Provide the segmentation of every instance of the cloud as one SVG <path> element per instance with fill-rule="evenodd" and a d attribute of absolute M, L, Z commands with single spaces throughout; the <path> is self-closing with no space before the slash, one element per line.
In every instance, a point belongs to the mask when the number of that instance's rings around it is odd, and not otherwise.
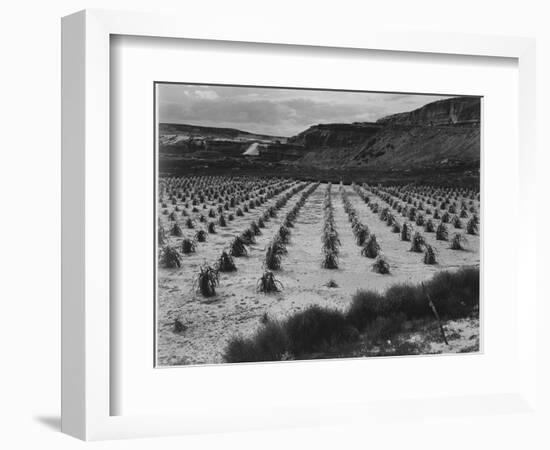
<path fill-rule="evenodd" d="M 246 87 L 177 84 L 162 84 L 158 86 L 159 118 L 160 122 L 185 123 L 209 126 L 238 128 L 246 131 L 285 136 L 297 134 L 312 125 L 320 123 L 370 121 L 374 121 L 381 117 L 399 112 L 408 111 L 445 97 L 439 96 L 358 92 Z"/>
<path fill-rule="evenodd" d="M 201 99 L 214 100 L 219 98 L 218 94 L 214 91 L 212 90 L 196 90 L 195 92 L 194 90 L 194 95 Z"/>

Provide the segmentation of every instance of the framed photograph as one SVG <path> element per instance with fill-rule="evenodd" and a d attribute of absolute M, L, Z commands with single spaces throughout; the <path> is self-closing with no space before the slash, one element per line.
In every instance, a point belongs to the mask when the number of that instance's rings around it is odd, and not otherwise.
<path fill-rule="evenodd" d="M 536 299 L 534 273 L 517 261 L 534 259 L 535 238 L 527 229 L 536 209 L 530 179 L 534 171 L 534 44 L 530 39 L 439 34 L 404 34 L 376 31 L 327 37 L 321 29 L 258 32 L 228 25 L 213 29 L 165 15 L 84 11 L 62 19 L 63 80 L 63 247 L 62 428 L 65 433 L 87 440 L 329 424 L 335 421 L 401 420 L 394 404 L 405 404 L 409 415 L 429 417 L 434 406 L 442 416 L 533 412 L 536 395 Z"/>

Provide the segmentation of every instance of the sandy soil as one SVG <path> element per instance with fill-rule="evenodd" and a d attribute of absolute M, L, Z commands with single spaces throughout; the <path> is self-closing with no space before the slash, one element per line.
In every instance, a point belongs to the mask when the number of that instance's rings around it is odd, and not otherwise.
<path fill-rule="evenodd" d="M 217 297 L 207 299 L 193 292 L 192 283 L 202 262 L 213 263 L 230 240 L 249 226 L 276 198 L 232 222 L 224 229 L 218 228 L 218 235 L 210 235 L 207 243 L 198 243 L 197 254 L 185 255 L 182 269 L 158 269 L 158 323 L 157 344 L 159 365 L 178 365 L 222 362 L 222 354 L 228 339 L 235 335 L 249 335 L 257 328 L 264 313 L 273 318 L 281 318 L 314 303 L 343 309 L 349 304 L 352 294 L 358 289 L 371 289 L 382 290 L 397 282 L 418 282 L 429 278 L 437 271 L 468 265 L 479 264 L 479 236 L 468 236 L 469 247 L 467 251 L 450 251 L 448 242 L 436 241 L 433 233 L 422 233 L 436 250 L 439 263 L 433 266 L 422 264 L 423 254 L 409 252 L 410 243 L 401 241 L 364 203 L 349 185 L 345 189 L 360 218 L 376 235 L 384 253 L 391 265 L 391 275 L 381 275 L 371 271 L 373 260 L 360 256 L 361 248 L 356 244 L 337 186 L 333 186 L 333 204 L 335 211 L 335 221 L 341 242 L 339 270 L 320 269 L 321 249 L 322 206 L 326 185 L 321 184 L 309 197 L 298 216 L 281 270 L 276 272 L 276 277 L 283 283 L 284 289 L 281 293 L 266 295 L 256 292 L 256 282 L 263 272 L 262 265 L 266 246 L 286 214 L 298 200 L 300 193 L 293 196 L 275 218 L 270 221 L 255 245 L 251 246 L 249 256 L 235 259 L 238 269 L 237 273 L 221 274 Z M 180 333 L 174 333 L 173 326 L 176 317 L 187 327 Z M 329 280 L 334 280 L 339 287 L 331 288 L 325 286 Z M 172 244 L 182 239 L 170 238 Z"/>

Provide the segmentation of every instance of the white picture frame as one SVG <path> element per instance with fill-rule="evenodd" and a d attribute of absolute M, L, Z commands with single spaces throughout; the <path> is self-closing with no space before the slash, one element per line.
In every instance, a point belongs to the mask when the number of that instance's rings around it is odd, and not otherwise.
<path fill-rule="evenodd" d="M 158 436 L 191 433 L 241 430 L 325 423 L 372 418 L 381 413 L 393 418 L 389 405 L 382 402 L 332 404 L 329 409 L 318 405 L 303 405 L 302 409 L 279 406 L 271 411 L 234 411 L 225 404 L 208 417 L 188 411 L 175 414 L 111 415 L 111 378 L 110 315 L 110 180 L 113 175 L 110 169 L 110 37 L 115 35 L 294 45 L 340 49 L 365 49 L 383 51 L 510 58 L 517 60 L 519 77 L 518 120 L 520 157 L 519 166 L 519 212 L 525 222 L 536 222 L 534 185 L 530 182 L 535 172 L 535 44 L 533 39 L 428 33 L 424 34 L 350 30 L 331 36 L 312 25 L 304 30 L 293 29 L 281 31 L 277 26 L 241 27 L 221 21 L 214 27 L 204 27 L 200 21 L 184 20 L 169 15 L 87 10 L 63 18 L 62 25 L 62 228 L 62 431 L 84 440 Z M 421 399 L 409 402 L 407 408 L 410 414 L 416 414 L 424 408 L 436 405 L 442 415 L 495 414 L 506 409 L 520 413 L 537 412 L 537 382 L 536 323 L 537 297 L 534 271 L 520 265 L 517 276 L 521 283 L 523 296 L 518 313 L 518 327 L 520 374 L 515 390 L 489 396 L 477 395 L 466 398 Z M 536 238 L 534 234 L 525 234 L 522 247 L 517 249 L 519 259 L 536 261 Z"/>

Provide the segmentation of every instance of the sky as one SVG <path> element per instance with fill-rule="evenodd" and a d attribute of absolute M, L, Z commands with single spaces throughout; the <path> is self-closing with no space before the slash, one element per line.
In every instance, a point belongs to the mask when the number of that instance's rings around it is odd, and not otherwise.
<path fill-rule="evenodd" d="M 352 92 L 227 86 L 176 84 L 158 84 L 157 88 L 158 114 L 160 123 L 181 123 L 206 126 L 235 128 L 249 132 L 279 136 L 293 136 L 313 125 L 321 123 L 343 123 L 375 121 L 380 118 L 391 114 L 413 110 L 428 103 L 449 97 L 444 96 L 389 93 Z"/>

